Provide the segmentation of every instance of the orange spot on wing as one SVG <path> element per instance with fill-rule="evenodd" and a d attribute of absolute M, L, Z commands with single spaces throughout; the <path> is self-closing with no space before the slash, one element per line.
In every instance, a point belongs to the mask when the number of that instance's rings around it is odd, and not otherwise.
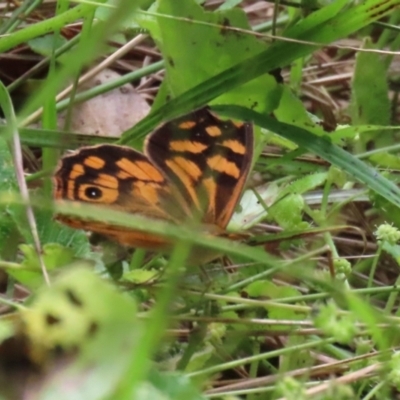
<path fill-rule="evenodd" d="M 196 121 L 188 120 L 189 121 L 185 121 L 179 124 L 178 127 L 181 129 L 188 130 L 196 126 Z"/>
<path fill-rule="evenodd" d="M 112 189 L 118 189 L 118 179 L 113 176 L 106 174 L 99 174 L 98 178 L 94 180 L 94 184 L 95 183 L 103 187 L 106 187 Z"/>
<path fill-rule="evenodd" d="M 63 181 L 57 176 L 55 176 L 53 180 L 54 195 L 55 199 L 61 199 L 63 196 Z"/>
<path fill-rule="evenodd" d="M 116 178 L 123 179 L 132 178 L 132 174 L 129 173 L 123 170 L 119 171 L 118 171 L 116 175 L 118 177 Z"/>
<path fill-rule="evenodd" d="M 71 200 L 74 200 L 75 180 L 80 176 L 84 175 L 85 171 L 83 164 L 79 164 L 78 163 L 73 165 L 70 172 L 68 177 L 67 188 L 67 195 L 66 197 Z M 62 193 L 61 191 L 61 196 L 56 197 L 58 198 L 63 198 Z M 56 193 L 59 195 L 58 190 Z"/>
<path fill-rule="evenodd" d="M 100 169 L 104 167 L 105 163 L 105 161 L 101 158 L 94 156 L 90 156 L 86 158 L 85 158 L 83 162 L 84 165 L 95 169 Z"/>
<path fill-rule="evenodd" d="M 183 157 L 174 157 L 173 160 L 181 169 L 195 181 L 199 180 L 198 179 L 202 174 L 201 170 L 200 169 L 197 164 Z"/>
<path fill-rule="evenodd" d="M 74 164 L 72 168 L 68 178 L 71 180 L 73 180 L 82 175 L 85 173 L 84 166 L 81 164 Z"/>
<path fill-rule="evenodd" d="M 163 182 L 164 178 L 162 174 L 148 161 L 131 161 L 126 158 L 122 158 L 122 159 L 116 162 L 116 165 L 122 170 L 117 173 L 117 177 L 121 179 L 131 178 L 135 178 L 139 180 L 159 182 Z"/>
<path fill-rule="evenodd" d="M 238 141 L 236 140 L 225 140 L 224 142 L 223 140 L 222 146 L 226 147 L 233 151 L 234 153 L 239 154 L 245 154 L 246 150 L 245 146 Z"/>
<path fill-rule="evenodd" d="M 67 187 L 67 198 L 71 200 L 74 200 L 74 196 L 75 182 L 74 180 L 68 180 Z M 57 198 L 61 198 L 63 197 L 62 195 L 59 197 Z"/>
<path fill-rule="evenodd" d="M 224 173 L 231 176 L 235 178 L 239 178 L 240 174 L 240 171 L 236 164 L 227 160 L 226 158 L 219 155 L 214 156 L 207 159 L 207 163 L 210 168 L 221 173 Z"/>
<path fill-rule="evenodd" d="M 235 127 L 240 128 L 242 128 L 244 125 L 244 123 L 240 121 L 232 121 L 232 123 L 233 123 Z"/>
<path fill-rule="evenodd" d="M 210 136 L 215 137 L 220 136 L 222 133 L 221 129 L 217 126 L 216 125 L 212 125 L 205 128 L 206 131 Z"/>
<path fill-rule="evenodd" d="M 154 204 L 152 205 L 157 205 L 160 199 L 158 193 L 157 188 L 152 185 L 142 181 L 138 181 L 137 183 L 136 181 L 133 188 L 134 196 L 139 196 L 144 199 L 149 203 Z"/>
<path fill-rule="evenodd" d="M 184 152 L 186 151 L 192 153 L 198 154 L 204 151 L 207 147 L 207 145 L 201 143 L 188 140 L 177 140 L 175 141 L 171 141 L 169 145 L 169 149 L 173 151 Z"/>
<path fill-rule="evenodd" d="M 215 203 L 217 189 L 217 185 L 214 179 L 210 177 L 203 180 L 203 184 L 206 190 L 208 198 L 208 208 L 206 218 L 208 223 L 213 222 L 214 222 L 215 217 L 216 201 Z"/>
<path fill-rule="evenodd" d="M 190 196 L 195 206 L 199 208 L 199 201 L 195 191 L 193 187 L 193 182 L 192 177 L 185 172 L 182 168 L 176 161 L 176 158 L 175 158 L 171 160 L 166 160 L 166 164 L 179 179 L 182 182 Z"/>

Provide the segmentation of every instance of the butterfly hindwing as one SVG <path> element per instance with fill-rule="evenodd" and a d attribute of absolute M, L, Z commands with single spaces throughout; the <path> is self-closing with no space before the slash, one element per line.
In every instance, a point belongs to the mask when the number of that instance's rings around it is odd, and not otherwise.
<path fill-rule="evenodd" d="M 242 191 L 250 169 L 253 151 L 253 136 L 251 124 L 235 122 L 228 120 L 221 120 L 206 108 L 203 108 L 165 124 L 150 135 L 146 142 L 145 151 L 151 161 L 160 169 L 179 191 L 192 211 L 200 213 L 202 222 L 209 224 L 214 224 L 224 229 L 231 218 Z"/>

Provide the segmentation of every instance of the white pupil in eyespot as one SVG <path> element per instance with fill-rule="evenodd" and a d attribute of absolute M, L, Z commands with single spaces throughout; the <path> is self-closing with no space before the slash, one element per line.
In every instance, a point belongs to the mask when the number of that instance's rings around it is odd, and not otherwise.
<path fill-rule="evenodd" d="M 102 194 L 101 190 L 96 187 L 89 187 L 85 189 L 85 193 L 86 197 L 92 199 L 96 199 L 100 198 Z"/>

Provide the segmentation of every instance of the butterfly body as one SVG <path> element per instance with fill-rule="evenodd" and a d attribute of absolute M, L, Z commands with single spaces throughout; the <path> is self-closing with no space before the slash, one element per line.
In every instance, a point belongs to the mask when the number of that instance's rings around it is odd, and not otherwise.
<path fill-rule="evenodd" d="M 63 157 L 54 175 L 54 196 L 56 201 L 64 201 L 92 203 L 158 220 L 168 221 L 174 224 L 200 222 L 202 230 L 213 235 L 223 234 L 238 202 L 250 169 L 253 151 L 253 136 L 251 124 L 221 120 L 205 107 L 190 114 L 165 123 L 148 136 L 142 153 L 128 147 L 108 144 L 86 147 Z M 125 245 L 153 249 L 165 248 L 169 246 L 168 238 L 160 237 L 138 230 L 132 230 L 103 223 L 99 220 L 80 220 L 71 215 L 63 215 L 56 217 L 61 221 L 75 228 L 87 229 L 107 236 Z"/>

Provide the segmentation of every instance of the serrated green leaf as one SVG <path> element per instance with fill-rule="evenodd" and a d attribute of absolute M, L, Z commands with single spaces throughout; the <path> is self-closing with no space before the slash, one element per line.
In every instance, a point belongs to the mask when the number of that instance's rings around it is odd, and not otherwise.
<path fill-rule="evenodd" d="M 23 256 L 23 260 L 20 265 L 20 269 L 9 269 L 8 274 L 21 283 L 31 289 L 36 289 L 45 283 L 39 259 L 36 251 L 33 245 L 27 244 L 22 244 L 19 246 Z M 48 271 L 50 271 L 70 265 L 76 260 L 74 251 L 56 243 L 46 243 L 43 247 L 41 256 Z M 91 264 L 88 260 L 87 265 Z"/>
<path fill-rule="evenodd" d="M 269 212 L 269 217 L 274 219 L 283 229 L 289 229 L 293 230 L 300 229 L 306 229 L 309 225 L 305 222 L 303 222 L 302 217 L 304 204 L 304 200 L 302 196 L 298 194 L 290 194 L 283 198 L 272 206 L 270 207 Z"/>
<path fill-rule="evenodd" d="M 137 284 L 148 284 L 155 280 L 156 278 L 160 276 L 160 271 L 156 270 L 155 270 L 134 269 L 123 274 L 122 276 L 122 280 L 125 281 Z"/>
<path fill-rule="evenodd" d="M 250 284 L 244 289 L 251 297 L 258 298 L 281 299 L 287 297 L 300 296 L 300 292 L 294 288 L 275 285 L 273 282 L 265 280 L 261 281 L 257 281 Z M 266 305 L 265 307 L 268 311 L 268 317 L 272 319 L 292 320 L 296 320 L 303 319 L 304 315 L 295 310 L 288 308 L 270 305 Z"/>

